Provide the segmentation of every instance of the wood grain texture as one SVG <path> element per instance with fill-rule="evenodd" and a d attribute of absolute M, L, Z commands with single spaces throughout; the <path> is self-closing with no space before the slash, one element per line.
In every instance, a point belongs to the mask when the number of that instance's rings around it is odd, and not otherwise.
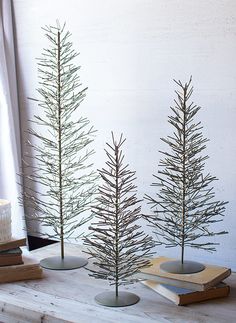
<path fill-rule="evenodd" d="M 105 322 L 145 323 L 154 322 L 162 323 L 173 322 L 197 322 L 201 323 L 230 322 L 234 322 L 236 314 L 236 274 L 232 274 L 226 281 L 231 287 L 231 295 L 227 298 L 210 301 L 179 308 L 153 291 L 139 283 L 123 288 L 139 295 L 141 299 L 140 302 L 133 306 L 122 308 L 108 308 L 100 306 L 95 302 L 94 298 L 97 293 L 107 290 L 112 290 L 112 287 L 108 286 L 107 282 L 102 280 L 96 280 L 88 276 L 87 270 L 84 268 L 81 269 L 68 271 L 56 271 L 44 270 L 44 280 L 25 281 L 0 285 L 0 321 L 9 323 L 14 322 L 26 323 L 47 322 L 89 322 L 96 323 Z M 55 244 L 33 251 L 34 256 L 39 260 L 46 256 L 60 254 L 59 244 Z M 83 255 L 81 246 L 66 244 L 66 254 L 71 255 Z"/>

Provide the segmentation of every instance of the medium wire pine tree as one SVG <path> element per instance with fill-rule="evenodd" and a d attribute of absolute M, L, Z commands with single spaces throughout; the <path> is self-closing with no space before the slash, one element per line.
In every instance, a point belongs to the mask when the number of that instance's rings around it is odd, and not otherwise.
<path fill-rule="evenodd" d="M 91 168 L 92 164 L 88 163 L 89 157 L 93 154 L 93 150 L 88 147 L 94 138 L 94 130 L 87 118 L 83 117 L 77 118 L 75 113 L 84 99 L 86 88 L 82 89 L 79 77 L 77 73 L 80 67 L 74 65 L 74 58 L 78 55 L 73 49 L 69 31 L 65 31 L 65 24 L 62 29 L 58 23 L 56 27 L 48 26 L 42 29 L 46 32 L 46 36 L 49 41 L 49 47 L 43 50 L 42 56 L 38 61 L 39 83 L 41 87 L 37 90 L 40 95 L 41 99 L 37 100 L 40 111 L 31 122 L 32 127 L 26 131 L 30 138 L 27 142 L 28 149 L 33 152 L 24 155 L 24 172 L 22 176 L 24 180 L 24 190 L 22 201 L 29 211 L 28 218 L 41 222 L 43 226 L 50 227 L 53 233 L 42 233 L 52 239 L 59 239 L 61 243 L 61 256 L 48 258 L 41 261 L 41 266 L 52 269 L 68 269 L 77 268 L 87 263 L 86 259 L 75 257 L 65 257 L 64 250 L 64 240 L 70 238 L 78 238 L 76 230 L 88 221 L 91 217 L 82 215 L 90 209 L 90 205 L 96 188 L 95 183 L 96 174 Z"/>
<path fill-rule="evenodd" d="M 140 268 L 149 266 L 149 260 L 146 258 L 151 254 L 150 250 L 154 245 L 152 238 L 144 233 L 137 221 L 141 218 L 139 202 L 136 197 L 136 186 L 132 183 L 135 179 L 135 172 L 129 170 L 128 165 L 124 165 L 124 155 L 122 151 L 122 146 L 125 141 L 122 134 L 117 142 L 112 134 L 112 145 L 107 143 L 108 150 L 105 149 L 108 160 L 106 163 L 107 168 L 99 171 L 103 184 L 99 186 L 98 191 L 97 203 L 93 208 L 97 222 L 92 223 L 90 227 L 91 235 L 85 238 L 85 245 L 88 246 L 86 253 L 95 259 L 96 270 L 90 269 L 90 275 L 96 278 L 108 280 L 111 285 L 115 285 L 115 292 L 107 292 L 97 295 L 95 299 L 100 304 L 108 306 L 124 306 L 136 303 L 140 298 L 133 293 L 123 292 L 119 292 L 119 286 L 134 282 L 131 276 L 138 272 Z"/>
<path fill-rule="evenodd" d="M 206 238 L 227 233 L 226 231 L 214 232 L 210 230 L 210 226 L 214 223 L 221 221 L 224 214 L 226 202 L 214 201 L 215 194 L 213 191 L 212 182 L 216 181 L 216 177 L 203 173 L 205 161 L 209 156 L 201 156 L 201 152 L 206 148 L 206 143 L 208 139 L 203 138 L 201 122 L 194 123 L 194 118 L 200 107 L 189 101 L 194 89 L 191 84 L 191 77 L 188 83 L 182 85 L 181 81 L 175 81 L 179 88 L 176 92 L 177 98 L 175 101 L 175 107 L 171 107 L 173 114 L 169 118 L 168 122 L 174 127 L 174 134 L 165 138 L 160 139 L 169 146 L 170 150 L 169 152 L 160 151 L 164 157 L 160 162 L 160 166 L 159 175 L 153 175 L 157 181 L 151 185 L 158 188 L 155 198 L 145 194 L 145 198 L 151 206 L 153 213 L 150 215 L 143 215 L 151 224 L 158 238 L 158 243 L 165 245 L 167 247 L 174 247 L 179 246 L 181 250 L 181 261 L 168 263 L 162 265 L 162 269 L 171 272 L 177 272 L 181 273 L 190 272 L 195 272 L 204 269 L 203 265 L 191 262 L 184 261 L 184 251 L 187 246 L 211 251 L 215 251 L 215 242 L 207 242 L 206 239 L 200 240 L 200 238 Z"/>

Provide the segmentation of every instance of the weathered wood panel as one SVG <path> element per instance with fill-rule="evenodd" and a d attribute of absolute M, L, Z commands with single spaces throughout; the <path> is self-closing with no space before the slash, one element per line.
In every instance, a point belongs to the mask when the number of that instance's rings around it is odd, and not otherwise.
<path fill-rule="evenodd" d="M 85 268 L 69 271 L 56 271 L 44 270 L 44 277 L 42 280 L 28 281 L 0 285 L 0 321 L 9 323 L 14 322 L 24 323 L 29 322 L 46 322 L 54 323 L 69 322 L 104 323 L 113 322 L 136 323 L 144 323 L 155 322 L 162 323 L 173 322 L 177 323 L 188 322 L 214 323 L 217 322 L 234 322 L 236 315 L 236 274 L 232 274 L 227 280 L 230 285 L 232 290 L 230 296 L 227 298 L 204 302 L 183 307 L 178 307 L 151 290 L 139 283 L 125 287 L 124 289 L 137 293 L 141 298 L 140 302 L 132 306 L 123 308 L 113 308 L 103 307 L 97 304 L 94 300 L 94 296 L 98 293 L 112 288 L 104 281 L 91 278 Z M 39 259 L 49 255 L 56 255 L 59 251 L 58 245 L 52 245 L 34 251 L 33 254 Z M 67 254 L 74 255 L 83 255 L 82 250 L 80 246 L 76 245 L 66 245 Z"/>

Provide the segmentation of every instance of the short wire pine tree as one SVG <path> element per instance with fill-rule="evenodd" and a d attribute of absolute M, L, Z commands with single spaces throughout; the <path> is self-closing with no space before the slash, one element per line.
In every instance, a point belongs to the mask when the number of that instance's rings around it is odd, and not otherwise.
<path fill-rule="evenodd" d="M 21 200 L 28 209 L 28 218 L 41 222 L 43 226 L 51 228 L 52 233 L 42 233 L 52 239 L 59 239 L 61 243 L 61 256 L 48 258 L 40 262 L 42 266 L 52 269 L 70 269 L 87 264 L 86 259 L 75 257 L 65 257 L 64 250 L 64 240 L 70 238 L 78 238 L 79 236 L 76 230 L 92 218 L 84 213 L 90 210 L 91 204 L 96 187 L 95 183 L 96 173 L 91 169 L 92 164 L 88 162 L 89 158 L 93 153 L 93 149 L 89 149 L 89 145 L 94 139 L 94 130 L 86 116 L 77 119 L 75 113 L 84 99 L 86 88 L 81 89 L 81 84 L 77 73 L 80 67 L 74 65 L 74 59 L 78 54 L 73 50 L 69 32 L 65 30 L 65 24 L 62 29 L 59 24 L 55 27 L 47 26 L 43 29 L 49 42 L 48 48 L 44 49 L 41 57 L 38 61 L 39 83 L 41 87 L 37 90 L 40 95 L 38 102 L 39 112 L 31 122 L 32 127 L 27 130 L 30 139 L 26 143 L 30 152 L 24 156 L 24 171 L 22 175 L 24 182 L 24 192 Z"/>
<path fill-rule="evenodd" d="M 133 182 L 135 179 L 135 172 L 129 170 L 127 165 L 124 164 L 124 155 L 122 151 L 122 146 L 125 140 L 122 135 L 117 142 L 112 134 L 112 145 L 107 143 L 108 150 L 105 149 L 108 160 L 106 163 L 107 167 L 99 170 L 102 182 L 98 189 L 98 193 L 97 202 L 93 209 L 96 221 L 90 226 L 91 234 L 85 238 L 85 245 L 88 246 L 86 253 L 96 260 L 94 262 L 96 269 L 90 269 L 90 275 L 96 278 L 108 280 L 111 285 L 115 285 L 115 292 L 109 292 L 100 294 L 96 296 L 97 302 L 103 305 L 110 306 L 124 306 L 136 303 L 140 299 L 135 294 L 119 291 L 119 286 L 134 282 L 131 276 L 138 272 L 140 268 L 146 267 L 150 264 L 147 258 L 151 253 L 151 249 L 154 245 L 152 238 L 144 233 L 137 221 L 141 218 L 139 202 L 136 197 L 136 187 Z"/>
<path fill-rule="evenodd" d="M 204 175 L 204 169 L 205 161 L 209 156 L 201 156 L 201 152 L 206 148 L 206 143 L 209 139 L 203 138 L 201 122 L 194 123 L 194 118 L 200 107 L 191 102 L 190 98 L 193 92 L 193 88 L 191 84 L 191 77 L 188 83 L 182 85 L 181 81 L 175 81 L 179 88 L 176 92 L 177 98 L 175 101 L 175 107 L 171 107 L 173 115 L 169 116 L 168 122 L 174 127 L 174 131 L 173 135 L 160 139 L 170 147 L 168 152 L 161 151 L 164 158 L 160 161 L 158 175 L 154 175 L 156 181 L 151 185 L 159 188 L 155 196 L 145 195 L 145 198 L 151 206 L 153 213 L 144 216 L 151 224 L 157 237 L 159 243 L 169 247 L 174 247 L 179 246 L 181 250 L 181 261 L 172 263 L 163 264 L 162 269 L 172 272 L 181 272 L 179 273 L 199 271 L 205 268 L 200 264 L 184 261 L 184 251 L 187 246 L 211 251 L 215 251 L 215 246 L 217 243 L 206 241 L 206 238 L 227 233 L 226 231 L 214 232 L 210 230 L 210 226 L 214 223 L 221 221 L 224 214 L 226 201 L 214 201 L 215 194 L 211 185 L 217 178 L 208 174 Z M 205 238 L 201 242 L 200 238 Z"/>

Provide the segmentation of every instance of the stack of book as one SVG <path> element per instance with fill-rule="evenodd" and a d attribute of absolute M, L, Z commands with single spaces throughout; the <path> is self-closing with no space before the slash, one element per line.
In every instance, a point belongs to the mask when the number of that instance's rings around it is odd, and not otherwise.
<path fill-rule="evenodd" d="M 27 250 L 22 250 L 24 249 L 20 248 L 26 245 L 26 238 L 20 239 L 13 238 L 9 241 L 0 243 L 0 283 L 3 283 L 16 281 L 34 279 L 38 279 L 42 277 L 42 270 L 37 260 L 34 259 Z"/>
<path fill-rule="evenodd" d="M 142 283 L 161 295 L 178 305 L 184 305 L 227 296 L 229 296 L 230 288 L 227 284 L 222 282 L 226 278 L 231 274 L 231 270 L 228 268 L 217 266 L 207 265 L 203 271 L 193 274 L 175 274 L 164 272 L 160 270 L 160 264 L 164 262 L 174 260 L 166 257 L 160 257 L 151 259 L 152 266 L 147 268 L 142 269 L 138 276 L 139 279 L 143 279 Z"/>

